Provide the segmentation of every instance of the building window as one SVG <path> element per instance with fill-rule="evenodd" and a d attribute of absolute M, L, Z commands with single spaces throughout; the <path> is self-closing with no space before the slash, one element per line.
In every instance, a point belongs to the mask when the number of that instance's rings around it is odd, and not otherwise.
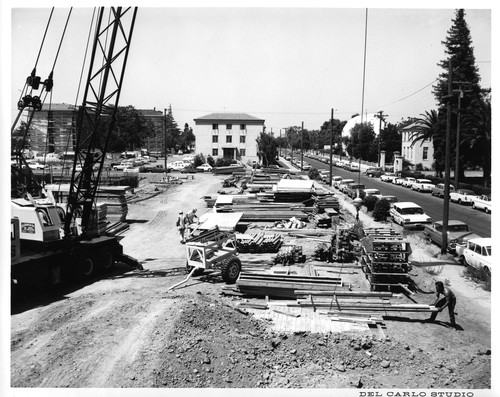
<path fill-rule="evenodd" d="M 214 143 L 218 143 L 218 135 L 213 135 L 212 138 L 212 142 Z"/>
<path fill-rule="evenodd" d="M 232 130 L 232 124 L 227 124 L 226 126 L 226 130 Z"/>
<path fill-rule="evenodd" d="M 215 123 L 213 124 L 212 125 L 212 129 L 214 130 L 218 130 L 218 125 L 219 124 Z"/>
<path fill-rule="evenodd" d="M 212 155 L 214 156 L 218 156 L 218 149 L 212 149 Z"/>
<path fill-rule="evenodd" d="M 240 149 L 240 156 L 245 156 L 246 154 L 246 149 Z"/>
<path fill-rule="evenodd" d="M 226 143 L 232 143 L 232 136 L 228 135 L 227 137 L 226 135 Z"/>
<path fill-rule="evenodd" d="M 246 130 L 246 124 L 240 124 L 240 130 Z"/>
<path fill-rule="evenodd" d="M 423 160 L 427 160 L 428 158 L 428 147 L 423 147 Z"/>
<path fill-rule="evenodd" d="M 246 143 L 246 136 L 240 136 L 240 143 L 242 143 L 242 144 Z"/>

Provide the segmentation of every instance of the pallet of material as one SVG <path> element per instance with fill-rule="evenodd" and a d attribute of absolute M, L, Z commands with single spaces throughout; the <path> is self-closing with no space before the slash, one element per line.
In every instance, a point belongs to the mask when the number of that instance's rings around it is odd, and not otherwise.
<path fill-rule="evenodd" d="M 275 233 L 270 235 L 263 232 L 258 233 L 246 234 L 237 234 L 236 237 L 238 252 L 241 253 L 273 253 L 277 252 L 281 246 L 283 241 L 281 236 Z"/>
<path fill-rule="evenodd" d="M 296 299 L 294 290 L 302 289 L 333 290 L 337 288 L 342 288 L 342 282 L 340 278 L 320 277 L 313 277 L 293 275 L 281 275 L 249 273 L 241 273 L 237 283 L 238 291 L 246 295 L 255 296 L 264 296 Z"/>

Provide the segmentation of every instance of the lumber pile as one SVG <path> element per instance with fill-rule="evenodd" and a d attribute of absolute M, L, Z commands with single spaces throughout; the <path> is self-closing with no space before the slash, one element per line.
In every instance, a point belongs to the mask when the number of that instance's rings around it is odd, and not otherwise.
<path fill-rule="evenodd" d="M 318 213 L 320 214 L 325 212 L 325 209 L 330 208 L 335 210 L 338 211 L 340 210 L 340 205 L 338 197 L 332 193 L 330 194 L 321 194 L 317 196 L 314 197 L 314 201 L 315 201 L 314 205 L 316 208 Z"/>
<path fill-rule="evenodd" d="M 238 291 L 244 295 L 257 296 L 264 296 L 296 299 L 295 290 L 299 289 L 328 290 L 333 290 L 338 288 L 342 288 L 342 282 L 340 278 L 332 277 L 316 277 L 292 275 L 278 275 L 263 273 L 241 273 L 237 283 Z"/>
<path fill-rule="evenodd" d="M 91 213 L 88 227 L 88 231 L 90 235 L 97 236 L 104 235 L 106 231 L 108 222 L 107 221 L 107 208 L 106 204 L 98 204 L 92 209 Z"/>
<path fill-rule="evenodd" d="M 258 233 L 244 234 L 237 234 L 236 236 L 237 248 L 239 253 L 276 253 L 280 248 L 283 241 L 281 236 L 275 233 L 273 234 L 267 234 L 263 232 Z"/>
<path fill-rule="evenodd" d="M 230 166 L 213 167 L 212 172 L 215 174 L 224 174 L 231 175 L 236 172 L 237 173 L 244 172 L 245 170 L 245 166 L 232 165 Z"/>

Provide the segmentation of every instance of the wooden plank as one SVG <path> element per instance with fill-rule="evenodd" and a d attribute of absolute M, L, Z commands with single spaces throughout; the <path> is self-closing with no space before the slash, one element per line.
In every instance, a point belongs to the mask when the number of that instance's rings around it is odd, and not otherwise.
<path fill-rule="evenodd" d="M 275 309 L 271 309 L 276 313 L 282 314 L 287 316 L 296 317 L 294 318 L 300 317 L 300 314 L 299 314 L 288 312 L 281 310 Z"/>

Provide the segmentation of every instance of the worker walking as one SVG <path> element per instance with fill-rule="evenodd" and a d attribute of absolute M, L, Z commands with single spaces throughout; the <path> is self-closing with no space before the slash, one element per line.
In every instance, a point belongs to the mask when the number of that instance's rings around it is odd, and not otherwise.
<path fill-rule="evenodd" d="M 185 229 L 185 239 L 188 239 L 191 233 L 191 225 L 198 223 L 198 218 L 196 214 L 197 210 L 198 209 L 192 209 L 191 211 L 187 213 L 184 219 Z"/>
<path fill-rule="evenodd" d="M 182 210 L 180 210 L 179 213 L 176 223 L 176 226 L 178 230 L 180 238 L 180 241 L 183 245 L 185 242 L 185 218 Z"/>
<path fill-rule="evenodd" d="M 437 314 L 447 307 L 449 312 L 450 322 L 451 326 L 456 327 L 455 316 L 454 310 L 456 303 L 456 296 L 449 288 L 444 286 L 443 282 L 438 281 L 435 283 L 436 289 L 436 295 L 437 297 L 435 303 L 432 305 L 439 309 L 437 312 L 433 312 L 430 317 L 429 321 L 435 321 Z M 441 294 L 444 297 L 440 298 Z"/>

